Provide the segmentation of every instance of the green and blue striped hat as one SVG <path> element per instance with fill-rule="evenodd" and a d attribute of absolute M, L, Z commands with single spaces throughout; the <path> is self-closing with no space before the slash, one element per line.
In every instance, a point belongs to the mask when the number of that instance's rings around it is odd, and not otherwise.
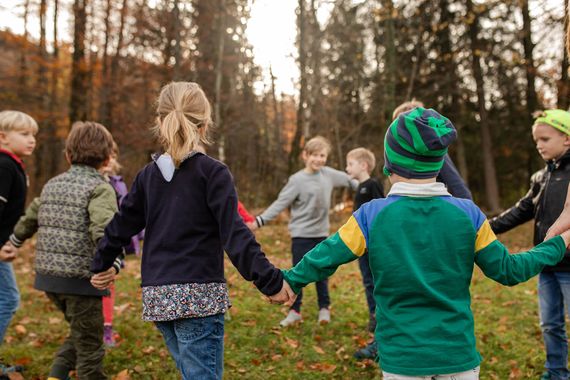
<path fill-rule="evenodd" d="M 418 107 L 410 111 L 401 114 L 391 124 L 386 132 L 384 144 L 384 173 L 388 175 L 394 173 L 406 178 L 424 179 L 436 177 L 443 166 L 444 157 L 447 153 L 448 147 L 456 138 L 457 134 L 451 121 L 434 110 Z"/>

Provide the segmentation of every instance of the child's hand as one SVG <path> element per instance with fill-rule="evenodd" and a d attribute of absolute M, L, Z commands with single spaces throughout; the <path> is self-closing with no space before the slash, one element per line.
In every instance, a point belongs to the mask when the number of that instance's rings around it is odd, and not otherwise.
<path fill-rule="evenodd" d="M 258 228 L 257 223 L 255 222 L 247 222 L 246 224 L 249 229 L 253 232 Z"/>
<path fill-rule="evenodd" d="M 283 281 L 283 285 L 281 290 L 277 293 L 271 296 L 267 297 L 270 303 L 275 304 L 284 304 L 287 306 L 291 306 L 294 302 L 297 296 L 290 287 L 286 281 Z"/>
<path fill-rule="evenodd" d="M 549 229 L 545 238 L 547 240 L 562 233 L 570 228 L 570 209 L 565 207 L 561 214 L 555 222 Z"/>
<path fill-rule="evenodd" d="M 103 272 L 93 275 L 91 279 L 91 283 L 96 289 L 103 290 L 109 288 L 113 282 L 117 273 L 116 272 L 116 268 L 112 267 L 107 270 Z"/>
<path fill-rule="evenodd" d="M 6 262 L 10 262 L 14 260 L 16 257 L 18 253 L 18 248 L 14 247 L 10 242 L 7 242 L 0 250 L 0 261 Z"/>

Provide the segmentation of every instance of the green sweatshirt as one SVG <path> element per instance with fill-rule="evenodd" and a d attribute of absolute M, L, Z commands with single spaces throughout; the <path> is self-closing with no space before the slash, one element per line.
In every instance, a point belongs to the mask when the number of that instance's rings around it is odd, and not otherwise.
<path fill-rule="evenodd" d="M 455 373 L 469 370 L 478 366 L 482 360 L 476 349 L 473 315 L 470 307 L 471 299 L 469 290 L 474 264 L 478 265 L 486 276 L 502 284 L 511 286 L 526 281 L 540 272 L 545 265 L 554 265 L 563 258 L 566 246 L 561 236 L 551 239 L 526 252 L 513 255 L 497 240 L 485 216 L 473 202 L 449 196 L 441 184 L 418 185 L 396 184 L 387 198 L 374 200 L 362 206 L 339 231 L 313 249 L 292 269 L 284 272 L 285 278 L 295 292 L 310 283 L 325 279 L 334 273 L 338 266 L 356 259 L 368 249 L 370 266 L 374 277 L 377 325 L 375 336 L 378 343 L 380 365 L 384 371 L 396 374 L 412 376 Z"/>

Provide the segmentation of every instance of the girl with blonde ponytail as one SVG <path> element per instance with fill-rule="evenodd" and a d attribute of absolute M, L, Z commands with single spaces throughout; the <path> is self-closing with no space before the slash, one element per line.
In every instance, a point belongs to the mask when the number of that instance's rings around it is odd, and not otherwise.
<path fill-rule="evenodd" d="M 92 284 L 101 290 L 110 286 L 109 277 L 103 275 L 133 235 L 146 228 L 141 268 L 143 319 L 154 322 L 163 335 L 167 346 L 184 379 L 222 379 L 223 365 L 224 314 L 231 305 L 224 276 L 224 250 L 245 280 L 253 282 L 258 289 L 275 303 L 293 302 L 294 294 L 283 279 L 283 274 L 268 261 L 255 238 L 238 214 L 238 201 L 231 173 L 224 164 L 198 151 L 199 143 L 208 143 L 207 130 L 211 122 L 210 104 L 199 84 L 187 82 L 173 82 L 163 87 L 157 102 L 158 121 L 154 130 L 165 151 L 138 173 L 131 189 L 124 199 L 121 208 L 107 227 L 91 268 L 97 274 L 92 277 Z"/>

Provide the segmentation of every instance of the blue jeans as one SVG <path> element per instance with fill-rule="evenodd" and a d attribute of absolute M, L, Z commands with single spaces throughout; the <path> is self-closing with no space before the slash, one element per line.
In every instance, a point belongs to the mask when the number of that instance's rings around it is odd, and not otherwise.
<path fill-rule="evenodd" d="M 19 305 L 19 292 L 15 278 L 12 263 L 0 262 L 0 346 L 4 340 L 4 336 L 12 318 Z"/>
<path fill-rule="evenodd" d="M 363 284 L 365 289 L 365 293 L 370 315 L 375 315 L 376 303 L 373 296 L 374 287 L 374 283 L 369 263 L 369 255 L 367 251 L 365 254 L 359 257 L 358 262 L 359 266 L 362 276 Z"/>
<path fill-rule="evenodd" d="M 326 239 L 326 237 L 320 238 L 292 238 L 292 244 L 293 266 L 300 262 L 305 255 L 307 253 L 317 245 Z M 319 309 L 325 308 L 329 308 L 330 305 L 330 301 L 328 289 L 328 279 L 316 282 L 316 286 Z M 298 294 L 296 299 L 290 308 L 300 313 L 302 302 L 303 294 L 301 290 Z"/>
<path fill-rule="evenodd" d="M 565 326 L 565 309 L 569 310 L 570 302 L 570 273 L 566 272 L 544 272 L 539 275 L 538 289 L 540 312 L 540 321 L 546 352 L 546 362 L 545 367 L 549 373 L 552 380 L 568 380 L 570 374 L 568 370 L 568 344 Z"/>
<path fill-rule="evenodd" d="M 220 314 L 211 316 L 198 318 L 189 318 L 163 322 L 154 322 L 161 332 L 168 348 L 184 380 L 202 379 L 207 380 L 221 380 L 223 372 L 224 314 Z"/>

